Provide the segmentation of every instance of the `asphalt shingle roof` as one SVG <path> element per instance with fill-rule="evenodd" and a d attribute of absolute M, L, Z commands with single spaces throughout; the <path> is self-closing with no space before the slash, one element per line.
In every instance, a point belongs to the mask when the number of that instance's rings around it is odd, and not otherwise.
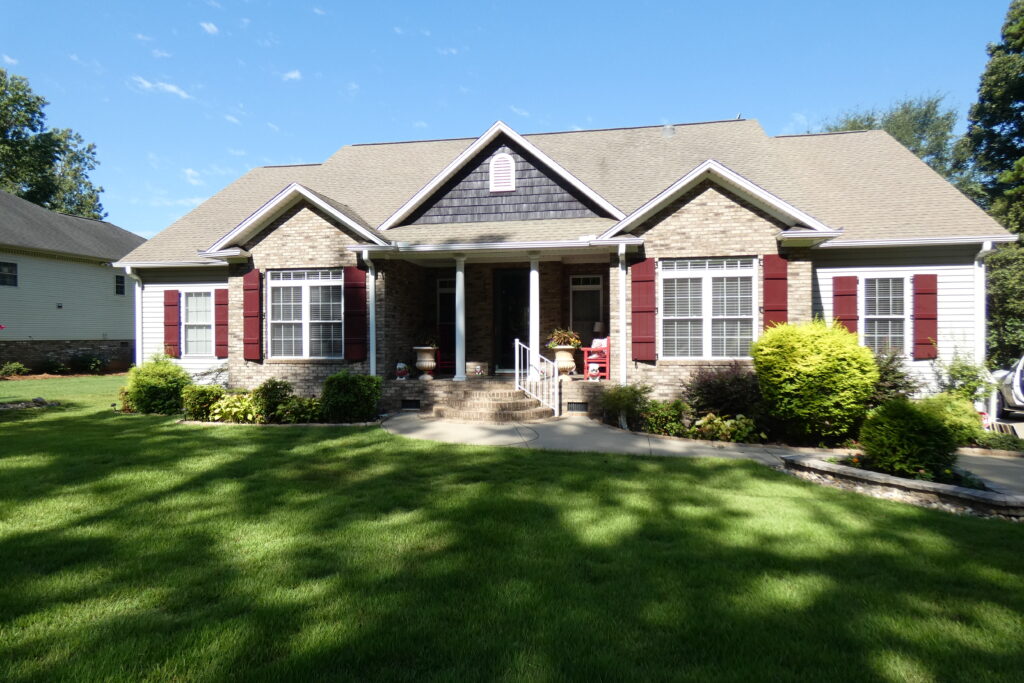
<path fill-rule="evenodd" d="M 87 219 L 54 212 L 0 190 L 0 245 L 11 247 L 65 254 L 111 261 L 118 260 L 144 243 L 145 239 L 106 221 Z"/>
<path fill-rule="evenodd" d="M 539 134 L 523 136 L 627 215 L 707 159 L 713 159 L 833 228 L 845 231 L 834 243 L 850 240 L 1000 235 L 1008 233 L 976 205 L 883 131 L 768 137 L 755 120 L 738 120 L 695 124 Z M 128 255 L 130 261 L 196 261 L 196 252 L 209 247 L 291 182 L 300 182 L 367 227 L 379 226 L 476 139 L 474 138 L 345 146 L 320 165 L 255 168 Z M 503 229 L 488 225 L 463 224 L 460 228 L 442 224 L 395 228 L 381 233 L 389 240 L 444 243 L 460 233 L 499 234 Z M 572 219 L 545 221 L 546 239 L 573 239 L 581 234 Z M 503 227 L 510 240 L 536 233 L 533 227 L 524 225 Z"/>

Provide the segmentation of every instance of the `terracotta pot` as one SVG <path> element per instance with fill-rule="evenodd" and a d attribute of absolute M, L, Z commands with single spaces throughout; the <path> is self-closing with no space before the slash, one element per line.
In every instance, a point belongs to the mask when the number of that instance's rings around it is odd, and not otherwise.
<path fill-rule="evenodd" d="M 554 346 L 555 354 L 555 365 L 560 375 L 567 375 L 575 371 L 576 365 L 574 357 L 576 349 L 572 345 Z"/>
<path fill-rule="evenodd" d="M 423 374 L 418 378 L 421 380 L 434 380 L 433 373 L 436 367 L 436 347 L 426 346 L 417 346 L 412 349 L 417 352 L 416 366 Z"/>

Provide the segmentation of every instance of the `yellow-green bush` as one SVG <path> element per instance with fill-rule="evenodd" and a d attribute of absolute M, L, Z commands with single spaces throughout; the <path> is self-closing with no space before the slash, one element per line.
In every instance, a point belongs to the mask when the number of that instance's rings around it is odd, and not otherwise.
<path fill-rule="evenodd" d="M 796 438 L 834 440 L 850 434 L 864 418 L 879 374 L 872 352 L 858 344 L 857 336 L 842 327 L 819 321 L 794 325 L 785 324 L 769 328 L 752 347 L 752 354 L 765 406 L 771 415 L 782 422 L 785 431 Z"/>
<path fill-rule="evenodd" d="M 932 415 L 940 420 L 952 434 L 960 447 L 982 442 L 985 433 L 982 427 L 981 418 L 971 401 L 956 393 L 942 393 L 919 401 L 918 405 L 921 410 Z"/>
<path fill-rule="evenodd" d="M 956 461 L 956 439 L 943 421 L 920 406 L 905 399 L 897 398 L 889 401 L 878 408 L 865 420 L 860 432 L 860 441 L 868 468 L 898 476 L 930 480 L 950 480 L 953 476 L 953 467 Z"/>

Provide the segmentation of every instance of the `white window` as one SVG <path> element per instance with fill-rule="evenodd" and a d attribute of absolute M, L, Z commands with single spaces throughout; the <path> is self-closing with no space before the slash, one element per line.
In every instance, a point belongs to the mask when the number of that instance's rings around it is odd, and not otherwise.
<path fill-rule="evenodd" d="M 659 261 L 660 303 L 659 307 L 660 353 L 661 358 L 733 358 L 749 356 L 749 348 L 755 337 L 755 289 L 756 262 L 754 258 L 710 258 L 706 259 L 671 259 Z"/>
<path fill-rule="evenodd" d="M 906 353 L 909 306 L 907 300 L 909 292 L 905 277 L 893 278 L 865 278 L 864 283 L 864 294 L 863 315 L 864 319 L 863 344 L 874 351 L 881 353 L 889 352 Z"/>
<path fill-rule="evenodd" d="M 498 153 L 491 158 L 489 166 L 489 186 L 490 192 L 510 192 L 516 190 L 515 163 L 514 159 L 509 153 Z"/>
<path fill-rule="evenodd" d="M 343 358 L 343 286 L 341 269 L 270 271 L 268 295 L 269 303 L 269 356 L 299 358 Z"/>
<path fill-rule="evenodd" d="M 213 355 L 213 328 L 214 324 L 211 292 L 184 292 L 182 296 L 183 300 L 183 355 L 190 356 L 208 356 Z"/>

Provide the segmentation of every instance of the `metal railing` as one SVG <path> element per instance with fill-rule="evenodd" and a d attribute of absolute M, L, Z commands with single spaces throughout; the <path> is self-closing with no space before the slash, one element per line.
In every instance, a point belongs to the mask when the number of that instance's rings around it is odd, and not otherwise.
<path fill-rule="evenodd" d="M 553 410 L 556 417 L 560 415 L 560 386 L 556 364 L 552 361 L 540 355 L 531 353 L 529 347 L 516 338 L 515 343 L 515 385 L 517 390 L 521 390 L 528 395 Z"/>

